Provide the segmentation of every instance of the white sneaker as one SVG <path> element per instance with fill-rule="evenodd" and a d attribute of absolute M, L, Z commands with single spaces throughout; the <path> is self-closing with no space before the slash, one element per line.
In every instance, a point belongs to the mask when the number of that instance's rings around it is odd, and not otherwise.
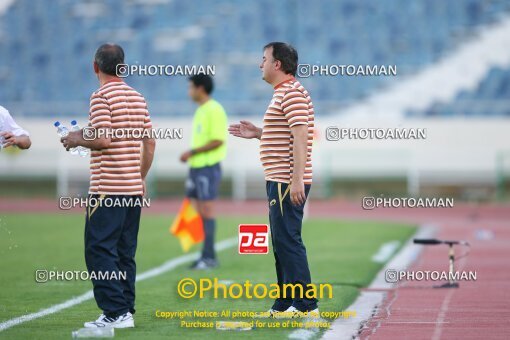
<path fill-rule="evenodd" d="M 271 308 L 267 311 L 265 312 L 261 312 L 255 315 L 254 317 L 257 318 L 272 318 L 278 313 L 282 313 L 278 311 Z"/>
<path fill-rule="evenodd" d="M 134 320 L 133 315 L 129 312 L 126 313 L 115 318 L 111 318 L 107 317 L 102 313 L 97 320 L 92 322 L 85 322 L 84 325 L 85 328 L 100 328 L 104 327 L 123 328 L 130 328 L 134 327 Z"/>
<path fill-rule="evenodd" d="M 219 265 L 217 260 L 213 259 L 200 259 L 196 261 L 190 266 L 190 269 L 199 270 L 206 270 L 215 268 Z"/>
<path fill-rule="evenodd" d="M 297 309 L 293 306 L 292 306 L 283 312 L 280 312 L 274 315 L 274 318 L 284 319 L 295 318 L 319 318 L 320 316 L 319 309 L 317 308 L 313 310 L 305 312 L 302 312 Z"/>

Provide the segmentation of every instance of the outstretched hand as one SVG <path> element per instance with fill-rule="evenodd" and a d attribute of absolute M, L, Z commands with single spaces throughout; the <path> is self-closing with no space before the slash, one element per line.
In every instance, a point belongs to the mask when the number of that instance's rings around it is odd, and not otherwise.
<path fill-rule="evenodd" d="M 239 124 L 233 124 L 229 126 L 228 130 L 231 135 L 238 137 L 249 139 L 256 138 L 260 138 L 261 134 L 261 129 L 257 127 L 250 122 L 241 120 Z"/>

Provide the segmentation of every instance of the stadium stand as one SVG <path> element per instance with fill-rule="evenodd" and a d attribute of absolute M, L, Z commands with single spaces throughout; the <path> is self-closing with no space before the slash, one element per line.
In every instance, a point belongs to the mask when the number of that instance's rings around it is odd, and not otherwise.
<path fill-rule="evenodd" d="M 474 91 L 468 91 L 464 90 L 459 93 L 453 102 L 445 103 L 434 103 L 431 107 L 424 111 L 412 111 L 408 112 L 408 116 L 414 117 L 423 116 L 427 117 L 438 116 L 444 117 L 461 116 L 471 117 L 479 115 L 488 116 L 510 116 L 510 107 L 508 99 L 510 96 L 510 70 L 495 67 L 490 70 L 486 77 L 482 80 Z"/>
<path fill-rule="evenodd" d="M 0 18 L 0 100 L 4 105 L 17 108 L 19 113 L 26 116 L 71 115 L 85 107 L 90 94 L 98 85 L 90 70 L 94 49 L 102 42 L 115 41 L 125 46 L 128 64 L 199 64 L 216 66 L 217 88 L 216 97 L 225 103 L 230 113 L 252 115 L 256 101 L 265 101 L 270 90 L 260 81 L 259 64 L 262 45 L 273 40 L 289 41 L 299 49 L 301 62 L 312 64 L 359 64 L 398 65 L 398 76 L 410 75 L 444 56 L 478 27 L 491 24 L 510 10 L 510 3 L 502 0 L 476 1 L 472 0 L 419 2 L 400 0 L 359 2 L 355 0 L 313 2 L 289 0 L 275 2 L 268 0 L 244 2 L 242 7 L 232 0 L 209 1 L 131 0 L 84 1 L 56 0 L 51 2 L 20 0 L 13 3 Z M 362 98 L 395 81 L 395 77 L 322 77 L 302 79 L 313 94 L 319 110 L 324 114 Z M 189 114 L 191 108 L 186 97 L 186 79 L 182 77 L 135 77 L 129 79 L 130 83 L 143 90 L 154 112 L 159 115 L 174 116 Z M 499 98 L 508 92 L 509 71 L 494 70 L 474 94 L 460 93 L 459 99 Z M 452 106 L 435 106 L 424 113 L 410 113 L 410 115 L 453 115 L 461 111 L 456 103 Z M 503 108 L 490 114 L 507 115 L 508 110 Z M 291 25 L 282 17 L 295 17 Z M 324 20 L 328 21 L 328 30 L 322 30 Z M 407 14 L 394 16 L 395 10 Z M 466 116 L 476 111 L 466 109 Z"/>

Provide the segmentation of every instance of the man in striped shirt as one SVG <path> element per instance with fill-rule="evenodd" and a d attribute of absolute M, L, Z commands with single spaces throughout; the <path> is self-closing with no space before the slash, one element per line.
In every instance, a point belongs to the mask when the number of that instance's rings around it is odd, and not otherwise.
<path fill-rule="evenodd" d="M 110 273 L 106 279 L 92 279 L 95 298 L 98 306 L 103 312 L 95 322 L 86 322 L 84 327 L 108 327 L 123 328 L 134 327 L 136 263 L 135 256 L 141 211 L 141 200 L 145 192 L 145 179 L 152 163 L 156 142 L 145 131 L 152 128 L 150 117 L 144 97 L 117 77 L 117 68 L 124 63 L 124 51 L 120 46 L 112 44 L 103 44 L 96 52 L 93 66 L 101 87 L 92 94 L 90 102 L 89 126 L 81 131 L 70 132 L 68 136 L 61 139 L 66 150 L 79 146 L 91 149 L 89 202 L 86 213 L 85 236 L 85 257 L 88 271 L 98 276 L 102 273 Z M 105 202 L 113 202 L 113 204 L 102 204 Z M 97 202 L 93 207 L 90 202 Z"/>
<path fill-rule="evenodd" d="M 269 316 L 277 316 L 277 312 L 285 312 L 285 316 L 297 316 L 304 312 L 318 313 L 317 299 L 306 297 L 307 285 L 311 283 L 311 279 L 305 247 L 301 238 L 303 210 L 312 182 L 312 166 L 311 159 L 314 125 L 314 111 L 311 99 L 307 91 L 295 78 L 298 62 L 297 52 L 291 45 L 280 42 L 273 42 L 264 47 L 263 61 L 260 65 L 264 80 L 273 86 L 274 94 L 265 114 L 263 128 L 259 128 L 246 120 L 228 127 L 231 134 L 238 137 L 260 139 L 260 159 L 264 169 L 269 207 L 269 217 L 278 283 L 280 287 L 288 283 L 303 286 L 303 293 L 292 297 L 292 292 L 287 292 L 286 297 L 278 297 L 269 312 Z"/>

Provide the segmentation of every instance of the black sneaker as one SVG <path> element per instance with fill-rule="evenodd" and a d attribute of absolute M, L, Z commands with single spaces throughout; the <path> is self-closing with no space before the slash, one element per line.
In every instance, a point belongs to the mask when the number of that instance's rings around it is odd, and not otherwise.
<path fill-rule="evenodd" d="M 195 268 L 197 265 L 199 261 L 200 263 L 201 259 L 196 259 L 198 260 L 193 261 L 191 265 L 190 264 L 189 269 L 195 269 Z"/>

